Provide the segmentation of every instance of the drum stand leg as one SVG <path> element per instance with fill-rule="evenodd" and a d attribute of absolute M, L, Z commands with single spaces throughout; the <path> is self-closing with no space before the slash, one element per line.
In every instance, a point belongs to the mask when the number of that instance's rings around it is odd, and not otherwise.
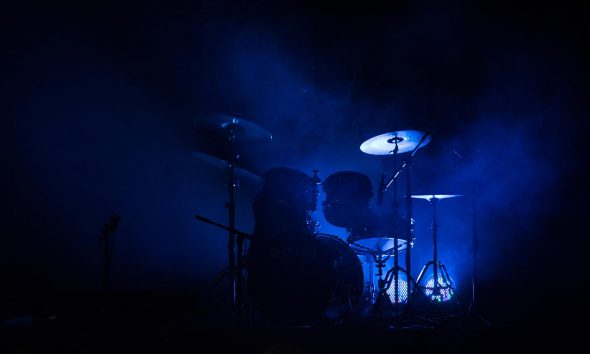
<path fill-rule="evenodd" d="M 387 271 L 383 277 L 383 269 L 387 260 L 393 254 L 386 253 L 386 257 L 381 253 L 373 254 L 378 270 L 377 276 L 379 276 L 378 283 L 378 288 L 377 295 L 373 309 L 373 314 L 375 318 L 385 317 L 389 319 L 397 320 L 401 320 L 403 316 L 405 308 L 403 308 L 405 302 L 410 299 L 409 292 L 405 299 L 401 296 L 400 289 L 400 273 L 404 273 L 408 283 L 412 283 L 416 289 L 417 284 L 408 271 L 399 265 L 399 251 L 398 247 L 394 247 L 393 255 L 394 257 L 394 266 Z M 393 289 L 393 296 L 388 295 L 388 289 Z M 395 237 L 396 244 L 398 239 Z"/>
<path fill-rule="evenodd" d="M 386 301 L 393 305 L 396 309 L 402 304 L 399 291 L 399 273 L 402 272 L 406 274 L 406 286 L 407 302 L 403 312 L 396 312 L 396 318 L 402 315 L 407 315 L 410 309 L 412 298 L 412 285 L 414 285 L 414 289 L 418 288 L 417 283 L 411 275 L 411 249 L 413 242 L 413 208 L 411 194 L 411 165 L 412 159 L 418 148 L 425 139 L 427 135 L 423 135 L 420 143 L 405 160 L 401 168 L 397 169 L 398 147 L 398 140 L 394 138 L 395 149 L 392 151 L 394 163 L 394 171 L 396 171 L 384 188 L 380 188 L 380 195 L 393 183 L 394 202 L 395 218 L 394 223 L 396 223 L 399 216 L 398 209 L 397 182 L 397 178 L 401 172 L 405 170 L 406 174 L 406 219 L 405 232 L 407 239 L 405 261 L 406 268 L 399 267 L 399 239 L 394 232 L 394 245 L 393 250 L 394 262 L 394 267 L 388 271 L 384 279 L 380 279 L 378 300 Z M 394 302 L 393 304 L 387 296 L 387 290 L 391 285 L 393 280 Z"/>
<path fill-rule="evenodd" d="M 230 276 L 232 294 L 232 310 L 234 310 L 238 320 L 240 323 L 244 304 L 244 289 L 243 275 L 244 277 L 243 245 L 246 240 L 251 240 L 252 235 L 240 231 L 236 229 L 216 222 L 197 214 L 195 218 L 203 222 L 216 226 L 229 232 L 231 242 L 232 236 L 234 243 L 229 243 L 230 251 L 230 262 L 229 266 L 223 269 L 214 283 L 216 286 L 226 275 Z M 232 261 L 232 256 L 235 256 L 233 245 L 237 242 L 238 250 L 238 262 Z M 234 268 L 232 273 L 232 264 Z"/>
<path fill-rule="evenodd" d="M 438 259 L 437 216 L 437 205 L 438 199 L 434 197 L 429 200 L 433 211 L 432 229 L 433 239 L 433 259 L 427 262 L 421 271 L 417 279 L 417 289 L 422 289 L 422 295 L 425 295 L 429 302 L 436 304 L 439 304 L 452 299 L 461 313 L 459 301 L 456 298 L 456 292 L 445 266 Z M 430 267 L 432 267 L 433 280 L 433 284 L 430 288 L 428 285 L 420 286 L 427 272 Z M 411 295 L 413 297 L 418 293 L 415 293 Z M 444 299 L 446 295 L 449 299 Z"/>
<path fill-rule="evenodd" d="M 394 144 L 394 150 L 390 151 L 393 156 L 394 166 L 394 174 L 379 192 L 381 196 L 393 182 L 394 184 L 394 203 L 395 217 L 398 218 L 397 187 L 397 178 L 401 172 L 405 170 L 406 176 L 406 228 L 405 233 L 407 237 L 407 241 L 405 261 L 406 268 L 399 267 L 398 240 L 397 236 L 394 236 L 394 254 L 395 264 L 393 268 L 388 271 L 384 280 L 380 279 L 378 300 L 385 298 L 391 305 L 386 292 L 390 285 L 393 277 L 394 285 L 394 298 L 397 307 L 401 302 L 399 296 L 399 271 L 404 272 L 406 276 L 407 303 L 402 314 L 407 316 L 411 308 L 413 292 L 419 289 L 418 284 L 411 275 L 411 249 L 413 242 L 413 208 L 412 201 L 411 168 L 412 160 L 418 149 L 425 141 L 430 134 L 426 133 L 422 137 L 420 141 L 409 155 L 405 158 L 401 167 L 397 169 L 397 162 L 399 149 L 398 143 L 404 140 L 396 136 L 389 142 Z M 411 288 L 414 284 L 414 290 Z"/>
<path fill-rule="evenodd" d="M 471 300 L 466 315 L 467 319 L 473 319 L 487 327 L 491 326 L 490 322 L 478 313 L 478 306 L 476 300 L 476 295 L 478 288 L 477 266 L 478 248 L 477 225 L 477 201 L 474 196 L 472 199 L 472 267 L 471 282 L 472 287 Z"/>
<path fill-rule="evenodd" d="M 385 267 L 385 263 L 389 257 L 389 254 L 384 260 L 383 254 L 381 253 L 372 254 L 374 259 L 378 270 L 376 276 L 379 276 L 378 282 L 377 295 L 375 301 L 373 305 L 372 317 L 376 318 L 380 318 L 384 315 L 395 314 L 396 310 L 394 305 L 391 301 L 387 294 L 387 290 L 391 281 L 391 270 L 386 273 L 385 277 L 383 277 L 383 268 Z"/>

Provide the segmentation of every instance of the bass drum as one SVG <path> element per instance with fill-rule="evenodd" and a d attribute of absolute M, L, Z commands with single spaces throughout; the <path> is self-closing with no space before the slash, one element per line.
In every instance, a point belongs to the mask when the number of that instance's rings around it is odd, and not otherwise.
<path fill-rule="evenodd" d="M 364 279 L 362 263 L 357 255 L 348 244 L 336 236 L 325 234 L 318 234 L 316 239 L 319 243 L 323 254 L 330 262 L 330 276 L 329 281 L 331 290 L 328 304 L 323 314 L 327 319 L 336 320 L 342 318 L 354 311 L 362 298 L 364 286 Z"/>
<path fill-rule="evenodd" d="M 358 257 L 347 243 L 335 236 L 320 234 L 313 239 L 295 242 L 258 242 L 252 241 L 248 257 L 248 290 L 249 298 L 257 311 L 266 319 L 275 324 L 288 325 L 307 325 L 317 323 L 323 320 L 338 320 L 350 313 L 362 298 L 364 277 L 362 266 Z"/>

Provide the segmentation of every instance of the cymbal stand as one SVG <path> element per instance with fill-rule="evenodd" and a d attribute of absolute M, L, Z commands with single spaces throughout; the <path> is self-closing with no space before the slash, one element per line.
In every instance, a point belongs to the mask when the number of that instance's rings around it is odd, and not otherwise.
<path fill-rule="evenodd" d="M 377 297 L 375 301 L 374 312 L 381 315 L 382 310 L 381 306 L 386 305 L 395 311 L 400 302 L 399 299 L 399 272 L 402 271 L 407 274 L 406 270 L 399 266 L 398 234 L 394 231 L 393 254 L 388 251 L 384 260 L 384 254 L 380 252 L 376 253 L 372 253 L 377 269 L 378 283 Z M 387 187 L 384 182 L 384 173 L 379 188 L 379 204 L 385 191 L 386 191 L 389 184 L 393 183 L 393 205 L 395 222 L 398 216 L 397 180 L 391 179 Z M 389 142 L 394 144 L 394 150 L 390 153 L 393 155 L 394 171 L 397 169 L 397 158 L 399 149 L 398 144 L 403 139 L 398 137 L 392 137 Z M 394 266 L 388 270 L 383 278 L 383 269 L 387 260 L 393 255 L 394 261 Z M 394 298 L 393 303 L 388 296 L 387 291 L 391 285 L 393 279 Z"/>
<path fill-rule="evenodd" d="M 387 291 L 392 286 L 391 283 L 399 280 L 399 272 L 405 272 L 409 281 L 414 281 L 404 268 L 400 267 L 398 262 L 394 262 L 397 264 L 388 270 L 383 277 L 383 271 L 389 258 L 394 254 L 398 254 L 399 250 L 399 245 L 393 247 L 386 252 L 372 252 L 370 253 L 378 270 L 376 276 L 379 276 L 378 283 L 378 290 L 373 309 L 373 313 L 379 315 L 386 314 L 382 306 L 387 306 L 394 316 L 399 316 L 399 306 L 402 302 L 399 296 L 399 283 L 393 284 L 394 294 L 394 299 L 393 302 L 387 292 Z"/>
<path fill-rule="evenodd" d="M 243 252 L 244 238 L 243 233 L 237 233 L 235 227 L 235 194 L 238 183 L 235 176 L 235 167 L 240 156 L 236 149 L 236 127 L 233 123 L 227 125 L 228 139 L 231 148 L 232 158 L 228 165 L 229 174 L 227 183 L 229 200 L 226 204 L 228 211 L 228 237 L 229 272 L 232 291 L 232 301 L 238 320 L 240 320 L 243 308 L 244 272 Z"/>
<path fill-rule="evenodd" d="M 231 158 L 228 164 L 228 178 L 227 182 L 228 200 L 224 205 L 228 210 L 228 227 L 224 226 L 196 214 L 197 219 L 209 223 L 227 230 L 228 232 L 228 272 L 230 279 L 232 309 L 237 316 L 239 322 L 243 306 L 243 294 L 244 280 L 243 273 L 244 269 L 243 254 L 243 245 L 246 234 L 237 231 L 235 227 L 235 211 L 236 207 L 235 198 L 235 194 L 238 183 L 235 176 L 235 167 L 240 156 L 236 149 L 236 129 L 235 124 L 231 123 L 225 126 L 227 133 L 227 138 L 230 145 L 231 153 Z"/>
<path fill-rule="evenodd" d="M 398 236 L 397 232 L 394 232 L 394 255 L 393 253 L 394 261 L 394 268 L 387 273 L 393 272 L 394 301 L 395 305 L 400 303 L 399 292 L 399 271 L 404 271 L 408 276 L 408 271 L 400 267 L 399 264 Z M 399 219 L 399 212 L 397 180 L 394 177 L 393 182 L 393 202 L 394 218 Z M 393 139 L 395 146 L 393 152 L 393 164 L 394 172 L 397 168 L 397 163 L 398 153 L 399 149 L 398 144 L 401 140 L 401 138 L 396 137 L 391 139 Z M 395 223 L 398 220 L 394 220 Z"/>
<path fill-rule="evenodd" d="M 471 314 L 476 302 L 476 291 L 477 277 L 476 279 L 477 271 L 477 254 L 478 250 L 477 227 L 477 207 L 475 198 L 473 198 L 472 213 L 473 213 L 472 218 L 473 223 L 472 236 L 472 282 L 472 295 L 471 302 L 467 312 Z"/>
<path fill-rule="evenodd" d="M 419 142 L 408 157 L 406 157 L 401 167 L 397 170 L 398 143 L 402 141 L 402 138 L 395 137 L 391 139 L 390 143 L 394 143 L 394 150 L 391 152 L 394 157 L 394 171 L 397 171 L 389 180 L 381 192 L 385 192 L 393 183 L 394 203 L 394 217 L 398 219 L 397 179 L 400 173 L 405 170 L 406 174 L 406 230 L 407 241 L 405 263 L 405 269 L 399 266 L 399 261 L 398 238 L 397 233 L 394 233 L 394 267 L 388 271 L 388 274 L 393 274 L 393 278 L 387 281 L 388 277 L 386 275 L 385 292 L 393 279 L 394 292 L 394 300 L 396 304 L 400 304 L 399 291 L 399 272 L 405 272 L 407 279 L 406 284 L 406 288 L 408 296 L 407 304 L 409 305 L 411 301 L 412 283 L 416 285 L 417 283 L 411 275 L 411 248 L 413 245 L 413 209 L 411 194 L 411 163 L 413 157 L 429 135 L 429 133 L 425 133 Z"/>
<path fill-rule="evenodd" d="M 476 297 L 478 282 L 478 271 L 477 267 L 478 249 L 479 246 L 477 232 L 477 201 L 476 197 L 472 196 L 472 264 L 472 272 L 471 276 L 472 288 L 471 301 L 468 308 L 466 315 L 470 317 L 475 317 L 481 321 L 486 326 L 491 326 L 490 322 L 479 314 L 477 312 L 477 306 Z"/>
<path fill-rule="evenodd" d="M 432 260 L 428 261 L 421 271 L 417 279 L 417 284 L 421 283 L 429 268 L 432 266 L 433 276 L 433 284 L 431 289 L 427 284 L 424 287 L 424 292 L 427 296 L 429 301 L 436 303 L 446 301 L 443 296 L 447 295 L 454 298 L 456 292 L 445 266 L 438 259 L 438 235 L 437 212 L 437 206 L 439 199 L 433 196 L 434 197 L 428 199 L 432 207 L 432 216 L 433 214 L 432 225 L 433 255 Z M 431 290 L 430 294 L 427 293 Z"/>

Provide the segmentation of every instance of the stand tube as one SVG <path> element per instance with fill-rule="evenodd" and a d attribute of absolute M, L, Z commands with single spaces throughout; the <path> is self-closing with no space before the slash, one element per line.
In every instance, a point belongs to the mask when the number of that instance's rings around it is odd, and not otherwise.
<path fill-rule="evenodd" d="M 433 272 L 434 284 L 433 286 L 434 290 L 433 290 L 435 294 L 439 294 L 438 289 L 439 285 L 438 280 L 438 258 L 437 235 L 437 211 L 436 206 L 438 199 L 433 197 L 431 201 L 433 213 L 433 222 L 432 226 L 433 240 L 433 265 L 434 263 Z"/>
<path fill-rule="evenodd" d="M 397 231 L 394 226 L 394 267 L 395 271 L 394 276 L 394 298 L 395 304 L 399 304 L 399 261 L 398 236 Z M 398 221 L 399 215 L 398 209 L 399 205 L 398 204 L 397 181 L 395 178 L 393 182 L 394 184 L 393 188 L 394 200 L 394 216 L 395 220 L 393 220 L 394 224 Z M 398 142 L 399 141 L 395 140 L 394 159 L 394 172 L 397 168 L 397 160 L 398 146 Z"/>
<path fill-rule="evenodd" d="M 468 313 L 471 313 L 475 305 L 476 299 L 477 270 L 477 255 L 478 249 L 477 226 L 477 207 L 476 200 L 473 196 L 472 207 L 472 220 L 473 224 L 472 237 L 472 283 L 472 295 L 471 302 L 468 309 Z"/>
<path fill-rule="evenodd" d="M 413 241 L 412 229 L 412 225 L 413 215 L 412 208 L 411 169 L 411 160 L 412 156 L 409 156 L 406 161 L 407 166 L 406 175 L 406 218 L 407 216 L 406 225 L 407 244 L 406 247 L 406 270 L 409 279 L 411 272 L 411 248 Z M 412 293 L 411 282 L 407 281 L 408 304 L 410 304 L 411 299 L 412 298 L 408 295 Z"/>
<path fill-rule="evenodd" d="M 236 244 L 235 235 L 235 167 L 233 163 L 229 163 L 229 168 L 228 190 L 229 200 L 227 204 L 228 212 L 229 237 L 228 244 L 228 253 L 229 273 L 232 292 L 232 305 L 237 308 L 234 310 L 240 311 L 237 303 L 239 298 L 238 293 L 238 288 L 236 283 L 237 276 L 236 268 L 235 245 Z"/>

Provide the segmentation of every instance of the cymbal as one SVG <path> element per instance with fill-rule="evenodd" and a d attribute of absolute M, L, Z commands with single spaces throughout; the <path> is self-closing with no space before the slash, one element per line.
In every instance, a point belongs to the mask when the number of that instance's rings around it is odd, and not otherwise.
<path fill-rule="evenodd" d="M 432 137 L 423 132 L 414 130 L 403 130 L 401 131 L 397 131 L 385 133 L 366 140 L 360 146 L 360 150 L 366 154 L 377 155 L 393 155 L 395 147 L 397 141 L 398 154 L 409 152 L 414 150 L 420 143 L 423 138 L 424 138 L 420 147 L 423 147 L 429 143 Z"/>
<path fill-rule="evenodd" d="M 235 116 L 220 114 L 212 117 L 201 122 L 195 122 L 196 131 L 209 135 L 211 134 L 217 136 L 230 142 L 230 138 L 233 133 L 234 142 L 241 143 L 266 142 L 272 140 L 272 134 L 258 124 L 248 120 Z"/>
<path fill-rule="evenodd" d="M 194 150 L 191 151 L 192 156 L 212 167 L 220 171 L 228 168 L 229 164 L 229 161 L 223 159 L 206 153 Z M 245 178 L 250 181 L 259 182 L 261 181 L 261 178 L 257 172 L 253 171 L 248 167 L 236 165 L 235 170 L 236 175 L 240 177 Z"/>
<path fill-rule="evenodd" d="M 417 199 L 421 199 L 431 201 L 434 199 L 440 200 L 443 199 L 453 198 L 457 197 L 461 197 L 463 195 L 457 194 L 450 195 L 438 194 L 433 194 L 429 195 L 413 195 L 410 197 Z"/>
<path fill-rule="evenodd" d="M 354 241 L 353 244 L 355 246 L 360 246 L 356 251 L 362 254 L 392 254 L 394 250 L 395 242 L 396 239 L 392 237 L 371 237 L 369 238 L 362 238 Z M 397 245 L 398 251 L 404 251 L 407 247 L 407 241 L 398 237 L 397 241 Z"/>

